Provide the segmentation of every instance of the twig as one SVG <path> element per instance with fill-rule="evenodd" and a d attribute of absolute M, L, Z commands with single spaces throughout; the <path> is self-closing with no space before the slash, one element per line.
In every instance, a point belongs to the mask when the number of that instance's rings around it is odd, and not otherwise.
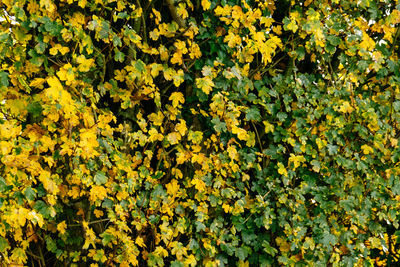
<path fill-rule="evenodd" d="M 141 20 L 142 20 L 143 28 L 143 34 L 144 42 L 147 43 L 147 35 L 146 24 L 144 16 L 144 10 L 142 9 Z M 136 2 L 139 8 L 142 8 L 141 5 L 139 0 L 136 0 Z"/>

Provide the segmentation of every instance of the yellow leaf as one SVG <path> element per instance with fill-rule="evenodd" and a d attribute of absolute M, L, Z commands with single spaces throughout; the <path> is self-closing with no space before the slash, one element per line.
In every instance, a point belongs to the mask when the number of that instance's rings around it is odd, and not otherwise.
<path fill-rule="evenodd" d="M 91 158 L 96 156 L 100 153 L 99 152 L 95 150 L 99 145 L 97 141 L 97 130 L 96 126 L 91 128 L 85 129 L 81 129 L 80 132 L 80 137 L 79 148 L 80 146 L 82 152 L 81 156 L 85 158 Z"/>
<path fill-rule="evenodd" d="M 181 139 L 181 135 L 177 132 L 172 132 L 167 135 L 167 139 L 171 145 L 175 145 L 175 144 L 179 143 L 179 142 Z"/>
<path fill-rule="evenodd" d="M 350 113 L 354 111 L 354 109 L 350 104 L 348 101 L 344 101 L 341 106 L 340 105 L 339 111 L 343 113 Z"/>
<path fill-rule="evenodd" d="M 249 139 L 250 137 L 250 136 L 247 132 L 247 131 L 241 128 L 235 126 L 233 127 L 232 128 L 232 132 L 233 134 L 237 134 L 238 139 L 244 141 Z"/>
<path fill-rule="evenodd" d="M 278 35 L 281 35 L 282 33 L 282 26 L 280 25 L 276 25 L 278 26 L 274 26 L 272 30 L 274 30 L 272 31 Z"/>
<path fill-rule="evenodd" d="M 23 248 L 17 247 L 19 248 L 14 248 L 12 251 L 12 253 L 9 259 L 15 264 L 13 265 L 8 265 L 11 266 L 23 266 L 23 263 L 26 263 L 27 257 L 25 250 Z"/>
<path fill-rule="evenodd" d="M 189 16 L 187 11 L 186 8 L 186 4 L 182 3 L 181 2 L 178 6 L 177 11 L 178 15 L 183 19 L 185 19 Z"/>
<path fill-rule="evenodd" d="M 189 51 L 189 55 L 191 59 L 200 58 L 202 54 L 200 49 L 197 43 L 194 43 L 190 46 Z"/>
<path fill-rule="evenodd" d="M 59 52 L 63 55 L 64 55 L 70 51 L 69 47 L 61 47 L 59 50 Z"/>
<path fill-rule="evenodd" d="M 164 119 L 164 116 L 162 112 L 160 111 L 156 112 L 158 113 L 153 113 L 149 115 L 149 119 L 155 124 L 153 125 L 160 126 L 161 126 Z"/>
<path fill-rule="evenodd" d="M 228 35 L 225 36 L 224 41 L 225 42 L 227 42 L 229 47 L 232 48 L 233 48 L 238 45 L 241 44 L 242 41 L 239 35 L 237 35 L 231 31 L 229 31 Z"/>
<path fill-rule="evenodd" d="M 368 51 L 370 51 L 374 49 L 375 48 L 375 44 L 374 40 L 370 37 L 369 36 L 366 32 L 363 32 L 363 39 L 361 43 L 360 42 L 360 47 Z"/>
<path fill-rule="evenodd" d="M 260 25 L 264 25 L 266 27 L 264 28 L 269 28 L 272 24 L 274 21 L 274 19 L 269 17 L 262 17 L 260 20 Z"/>
<path fill-rule="evenodd" d="M 96 209 L 95 208 L 94 213 L 95 217 L 98 218 L 102 217 L 104 214 L 104 212 L 100 210 Z"/>
<path fill-rule="evenodd" d="M 275 238 L 276 242 L 280 249 L 280 251 L 284 252 L 288 252 L 290 248 L 290 244 L 280 237 Z"/>
<path fill-rule="evenodd" d="M 49 52 L 51 56 L 52 55 L 56 55 L 58 53 L 58 49 L 57 45 L 54 47 L 50 48 Z"/>
<path fill-rule="evenodd" d="M 161 22 L 162 16 L 161 18 L 161 13 L 153 8 L 152 7 L 152 11 L 155 17 L 155 21 L 157 25 Z"/>
<path fill-rule="evenodd" d="M 180 187 L 177 181 L 178 180 L 173 179 L 171 182 L 166 185 L 167 191 L 167 193 L 171 196 L 175 197 L 177 192 L 178 192 Z"/>
<path fill-rule="evenodd" d="M 382 247 L 381 240 L 379 238 L 375 237 L 371 237 L 367 240 L 369 241 L 371 245 L 371 249 L 378 248 L 378 249 Z"/>
<path fill-rule="evenodd" d="M 90 69 L 94 64 L 94 60 L 93 58 L 89 59 L 86 59 L 84 55 L 80 55 L 80 56 L 76 58 L 77 63 L 79 64 L 78 69 L 78 71 L 83 72 L 88 72 Z"/>
<path fill-rule="evenodd" d="M 189 131 L 189 135 L 188 137 L 189 141 L 191 141 L 195 144 L 197 144 L 201 143 L 201 142 L 203 138 L 203 132 L 199 131 Z"/>
<path fill-rule="evenodd" d="M 271 124 L 267 121 L 263 121 L 263 123 L 265 127 L 265 133 L 269 133 L 269 132 L 273 133 L 274 131 L 274 125 Z"/>
<path fill-rule="evenodd" d="M 57 230 L 62 234 L 64 234 L 66 231 L 67 226 L 65 221 L 63 221 L 57 225 Z"/>
<path fill-rule="evenodd" d="M 85 8 L 86 4 L 87 4 L 87 0 L 78 0 L 78 4 L 81 8 Z"/>
<path fill-rule="evenodd" d="M 59 193 L 59 189 L 57 185 L 51 176 L 51 173 L 47 171 L 42 171 L 42 172 L 38 178 L 41 183 L 42 183 L 44 188 L 49 192 L 55 194 Z"/>
<path fill-rule="evenodd" d="M 232 207 L 225 203 L 222 205 L 222 209 L 223 208 L 225 213 L 228 213 L 232 211 L 234 209 Z"/>
<path fill-rule="evenodd" d="M 299 155 L 297 156 L 292 153 L 291 153 L 289 158 L 289 162 L 293 162 L 294 166 L 294 170 L 299 167 L 301 163 L 305 162 L 307 160 L 303 157 L 305 156 Z"/>
<path fill-rule="evenodd" d="M 51 13 L 55 11 L 56 7 L 51 0 L 40 0 L 40 7 L 47 11 Z"/>
<path fill-rule="evenodd" d="M 202 0 L 201 2 L 202 6 L 205 11 L 209 9 L 210 9 L 211 4 L 209 0 Z"/>
<path fill-rule="evenodd" d="M 196 266 L 197 261 L 196 260 L 195 256 L 192 254 L 190 255 L 186 258 L 184 262 L 186 266 L 187 265 L 192 266 Z"/>
<path fill-rule="evenodd" d="M 227 153 L 228 151 L 229 156 L 231 159 L 235 159 L 237 160 L 239 155 L 238 154 L 237 150 L 236 150 L 235 146 L 230 146 L 232 145 L 228 146 Z"/>
<path fill-rule="evenodd" d="M 168 256 L 168 251 L 161 246 L 157 246 L 154 252 L 157 255 L 162 256 L 160 257 L 164 258 Z"/>
<path fill-rule="evenodd" d="M 182 82 L 183 84 L 184 78 L 184 73 L 182 69 L 179 70 L 172 75 L 173 81 L 175 86 L 178 87 L 179 87 Z"/>
<path fill-rule="evenodd" d="M 107 197 L 107 190 L 103 186 L 93 185 L 90 191 L 90 198 L 89 196 L 90 201 L 95 202 L 97 200 L 102 200 Z"/>
<path fill-rule="evenodd" d="M 33 79 L 30 83 L 29 86 L 34 87 L 40 88 L 42 85 L 46 80 L 42 78 L 37 78 Z"/>
<path fill-rule="evenodd" d="M 172 103 L 173 107 L 177 107 L 181 102 L 183 104 L 185 101 L 183 94 L 180 92 L 173 92 L 169 98 L 169 100 L 172 100 Z"/>
<path fill-rule="evenodd" d="M 66 63 L 58 72 L 57 70 L 57 75 L 61 81 L 67 81 L 67 85 L 75 80 L 75 76 L 74 72 L 75 68 L 74 69 L 70 63 Z"/>
<path fill-rule="evenodd" d="M 187 130 L 186 121 L 181 119 L 180 118 L 180 122 L 179 123 L 175 125 L 175 130 L 179 132 L 181 136 L 184 136 Z"/>
<path fill-rule="evenodd" d="M 164 136 L 162 134 L 158 133 L 158 131 L 153 127 L 148 131 L 150 132 L 148 132 L 150 136 L 149 135 L 148 141 L 151 142 L 159 141 L 163 140 Z M 145 137 L 145 135 L 141 134 L 141 136 Z"/>
<path fill-rule="evenodd" d="M 204 181 L 200 180 L 202 179 L 194 178 L 191 182 L 192 185 L 195 185 L 195 188 L 199 191 L 204 191 L 205 189 L 205 185 Z"/>
<path fill-rule="evenodd" d="M 60 82 L 57 77 L 53 76 L 52 76 L 48 78 L 47 79 L 47 83 L 49 84 L 50 88 L 52 88 L 59 91 L 63 89 L 63 87 L 61 83 Z"/>
<path fill-rule="evenodd" d="M 367 155 L 368 154 L 369 154 L 373 153 L 374 149 L 367 145 L 362 145 L 361 148 L 363 151 L 363 153 Z"/>
<path fill-rule="evenodd" d="M 180 170 L 176 168 L 172 168 L 171 172 L 175 177 L 179 179 L 182 178 L 183 178 L 183 174 L 182 174 L 181 170 Z"/>
<path fill-rule="evenodd" d="M 186 46 L 186 42 L 180 40 L 176 40 L 178 41 L 174 42 L 174 46 L 180 51 L 182 52 L 180 53 L 186 54 L 188 50 L 187 50 Z"/>
<path fill-rule="evenodd" d="M 172 57 L 170 61 L 171 61 L 172 64 L 177 64 L 181 65 L 183 64 L 183 60 L 181 51 L 179 50 L 175 52 Z"/>
<path fill-rule="evenodd" d="M 277 164 L 278 168 L 278 173 L 287 177 L 288 175 L 288 173 L 286 169 L 282 163 L 280 162 Z"/>
<path fill-rule="evenodd" d="M 135 245 L 136 244 L 141 247 L 146 247 L 146 243 L 145 245 L 143 238 L 139 236 L 138 236 L 135 241 Z"/>
<path fill-rule="evenodd" d="M 287 29 L 292 31 L 294 33 L 297 31 L 298 27 L 296 24 L 296 21 L 292 20 L 291 20 L 289 24 L 287 25 Z"/>

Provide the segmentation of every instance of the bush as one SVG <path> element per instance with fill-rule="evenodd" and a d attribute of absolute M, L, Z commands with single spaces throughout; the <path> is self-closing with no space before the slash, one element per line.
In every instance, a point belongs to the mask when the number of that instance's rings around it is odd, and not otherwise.
<path fill-rule="evenodd" d="M 7 265 L 52 266 L 264 266 L 354 266 L 390 265 L 399 261 L 400 155 L 398 140 L 400 133 L 400 103 L 399 40 L 400 6 L 394 1 L 309 0 L 305 1 L 213 0 L 39 0 L 2 0 L 0 15 L 0 261 Z"/>

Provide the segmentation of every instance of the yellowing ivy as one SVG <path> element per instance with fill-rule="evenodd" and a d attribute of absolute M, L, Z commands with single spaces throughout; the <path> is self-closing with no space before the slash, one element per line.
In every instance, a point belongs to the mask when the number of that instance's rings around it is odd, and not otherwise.
<path fill-rule="evenodd" d="M 347 1 L 171 0 L 134 1 L 120 0 L 2 0 L 0 7 L 0 263 L 6 266 L 280 266 L 394 266 L 399 263 L 400 153 L 400 101 L 399 42 L 400 6 L 398 1 Z"/>

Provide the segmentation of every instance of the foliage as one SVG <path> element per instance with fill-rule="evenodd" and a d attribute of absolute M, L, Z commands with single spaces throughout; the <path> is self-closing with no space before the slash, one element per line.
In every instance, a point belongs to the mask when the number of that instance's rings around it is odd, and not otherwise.
<path fill-rule="evenodd" d="M 397 0 L 370 1 L 332 0 L 281 1 L 237 0 L 59 0 L 1 0 L 0 20 L 0 258 L 6 264 L 121 266 L 232 266 L 283 266 L 354 266 L 389 265 L 399 260 L 400 156 L 400 103 L 399 40 L 400 7 Z"/>

